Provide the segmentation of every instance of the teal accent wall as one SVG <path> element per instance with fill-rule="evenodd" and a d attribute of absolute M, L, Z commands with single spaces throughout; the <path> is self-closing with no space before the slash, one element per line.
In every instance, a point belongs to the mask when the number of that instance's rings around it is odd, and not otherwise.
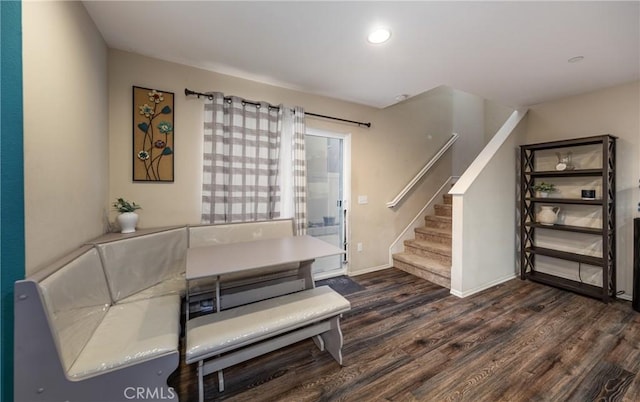
<path fill-rule="evenodd" d="M 0 401 L 13 401 L 14 298 L 13 291 L 13 282 L 24 278 L 25 270 L 24 189 L 23 160 L 23 102 L 22 79 L 22 54 L 21 1 L 0 1 L 0 40 L 1 44 L 0 63 L 0 253 L 0 385 Z"/>

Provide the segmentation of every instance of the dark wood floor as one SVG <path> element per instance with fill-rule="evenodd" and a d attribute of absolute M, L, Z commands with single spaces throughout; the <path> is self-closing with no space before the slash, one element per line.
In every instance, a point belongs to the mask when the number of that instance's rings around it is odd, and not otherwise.
<path fill-rule="evenodd" d="M 255 401 L 562 401 L 640 401 L 640 313 L 633 311 L 629 302 L 620 301 L 608 304 L 542 285 L 515 279 L 474 296 L 462 299 L 449 295 L 449 291 L 395 269 L 390 269 L 351 278 L 366 289 L 346 295 L 352 304 L 352 310 L 342 319 L 344 367 L 340 367 L 327 353 L 320 352 L 310 340 L 302 342 L 225 370 L 226 389 L 222 394 L 216 390 L 216 374 L 206 377 L 206 400 Z M 182 365 L 169 381 L 183 401 L 197 401 L 195 366 Z"/>

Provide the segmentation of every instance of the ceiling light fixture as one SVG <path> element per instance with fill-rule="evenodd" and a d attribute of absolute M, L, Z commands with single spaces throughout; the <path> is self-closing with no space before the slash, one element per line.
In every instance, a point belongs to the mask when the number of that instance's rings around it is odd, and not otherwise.
<path fill-rule="evenodd" d="M 409 95 L 407 94 L 402 94 L 397 96 L 396 95 L 395 99 L 398 103 L 399 102 L 403 101 L 409 98 Z"/>
<path fill-rule="evenodd" d="M 584 56 L 577 56 L 568 59 L 568 63 L 576 63 L 581 61 L 584 60 Z"/>
<path fill-rule="evenodd" d="M 380 44 L 385 42 L 389 40 L 391 34 L 390 30 L 389 30 L 385 28 L 378 28 L 373 31 L 368 35 L 367 39 L 369 43 L 376 44 Z"/>

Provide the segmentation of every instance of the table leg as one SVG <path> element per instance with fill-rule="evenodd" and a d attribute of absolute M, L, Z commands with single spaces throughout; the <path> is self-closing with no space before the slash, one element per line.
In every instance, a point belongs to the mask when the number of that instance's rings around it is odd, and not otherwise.
<path fill-rule="evenodd" d="M 190 288 L 188 279 L 187 281 L 186 279 L 186 294 L 185 298 L 186 302 L 186 309 L 185 316 L 186 316 L 185 320 L 188 321 L 189 321 L 190 303 L 190 297 L 189 288 Z"/>
<path fill-rule="evenodd" d="M 204 400 L 204 392 L 203 379 L 204 375 L 203 370 L 203 362 L 202 360 L 198 362 L 198 378 L 199 402 L 203 402 Z"/>
<path fill-rule="evenodd" d="M 223 372 L 224 371 L 220 370 L 216 373 L 218 373 L 219 389 L 219 392 L 223 392 L 224 390 L 224 381 Z"/>
<path fill-rule="evenodd" d="M 312 265 L 315 260 L 309 260 L 300 262 L 298 273 L 298 278 L 305 279 L 305 289 L 311 289 L 315 288 L 315 284 L 313 279 L 312 270 Z"/>
<path fill-rule="evenodd" d="M 220 312 L 221 311 L 220 292 L 220 275 L 216 276 L 216 312 Z"/>

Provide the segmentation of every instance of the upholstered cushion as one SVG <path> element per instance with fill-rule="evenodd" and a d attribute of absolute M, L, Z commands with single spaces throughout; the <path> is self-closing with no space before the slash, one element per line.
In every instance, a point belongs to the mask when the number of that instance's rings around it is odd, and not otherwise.
<path fill-rule="evenodd" d="M 303 326 L 335 316 L 350 309 L 350 302 L 327 286 L 323 286 L 318 288 L 306 290 L 211 314 L 192 319 L 187 322 L 186 363 L 192 363 L 214 355 L 239 348 Z"/>
<path fill-rule="evenodd" d="M 65 371 L 70 368 L 106 314 L 111 301 L 105 277 L 97 251 L 93 248 L 86 246 L 73 253 L 68 257 L 55 263 L 50 268 L 56 271 L 44 279 L 39 283 L 48 316 L 51 323 L 54 337 Z"/>
<path fill-rule="evenodd" d="M 101 255 L 113 300 L 117 302 L 136 293 L 149 288 L 167 279 L 172 278 L 185 271 L 185 263 L 187 243 L 187 228 L 179 228 L 100 244 L 96 245 Z"/>
<path fill-rule="evenodd" d="M 242 242 L 293 236 L 293 223 L 291 219 L 285 219 L 281 220 L 277 220 L 223 224 L 189 226 L 189 247 L 198 247 Z"/>
<path fill-rule="evenodd" d="M 119 300 L 116 304 L 125 303 L 162 296 L 171 295 L 176 295 L 184 297 L 186 293 L 186 281 L 184 273 L 181 273 L 173 277 L 166 279 L 159 283 L 125 298 Z"/>
<path fill-rule="evenodd" d="M 113 369 L 134 364 L 169 353 L 177 352 L 180 329 L 180 298 L 176 295 L 171 295 L 115 305 L 111 307 L 87 344 L 78 357 L 68 373 L 71 378 L 80 379 Z M 134 383 L 136 378 L 131 378 Z"/>

